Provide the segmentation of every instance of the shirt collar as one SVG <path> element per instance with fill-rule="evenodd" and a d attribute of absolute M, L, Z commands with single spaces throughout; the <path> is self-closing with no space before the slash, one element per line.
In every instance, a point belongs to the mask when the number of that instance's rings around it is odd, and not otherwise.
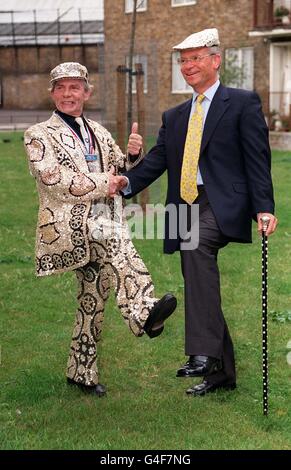
<path fill-rule="evenodd" d="M 218 80 L 202 94 L 211 102 L 220 84 L 220 80 Z M 193 105 L 195 101 L 199 94 L 194 90 L 192 103 Z"/>
<path fill-rule="evenodd" d="M 59 115 L 64 121 L 72 127 L 74 127 L 74 124 L 76 124 L 75 119 L 75 117 L 62 112 L 58 110 L 56 110 L 55 113 Z M 83 116 L 84 115 L 80 116 L 83 117 Z M 79 127 L 78 124 L 77 126 Z"/>

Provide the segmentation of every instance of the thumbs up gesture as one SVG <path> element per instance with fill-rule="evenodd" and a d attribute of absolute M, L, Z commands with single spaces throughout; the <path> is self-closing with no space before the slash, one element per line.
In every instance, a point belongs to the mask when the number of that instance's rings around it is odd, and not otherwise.
<path fill-rule="evenodd" d="M 131 132 L 133 134 L 138 134 L 138 124 L 137 122 L 133 122 Z"/>
<path fill-rule="evenodd" d="M 134 156 L 139 154 L 141 150 L 143 145 L 143 141 L 142 136 L 138 134 L 138 123 L 135 121 L 132 125 L 131 133 L 129 137 L 128 143 L 127 150 L 129 154 Z"/>

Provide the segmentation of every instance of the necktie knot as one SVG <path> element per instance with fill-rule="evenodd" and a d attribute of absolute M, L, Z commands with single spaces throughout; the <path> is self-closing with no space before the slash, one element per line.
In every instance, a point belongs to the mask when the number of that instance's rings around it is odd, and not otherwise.
<path fill-rule="evenodd" d="M 201 104 L 205 97 L 203 94 L 201 94 L 197 96 L 197 103 L 200 104 Z"/>
<path fill-rule="evenodd" d="M 84 123 L 82 117 L 77 117 L 76 119 L 75 117 L 75 121 L 79 126 L 80 128 L 84 127 Z"/>

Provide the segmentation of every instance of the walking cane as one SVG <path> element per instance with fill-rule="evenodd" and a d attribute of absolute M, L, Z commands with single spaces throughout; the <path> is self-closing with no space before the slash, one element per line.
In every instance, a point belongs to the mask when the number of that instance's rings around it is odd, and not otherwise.
<path fill-rule="evenodd" d="M 268 336 L 267 306 L 268 299 L 267 297 L 268 291 L 268 238 L 266 234 L 267 229 L 270 221 L 270 217 L 266 216 L 262 216 L 261 219 L 263 225 L 262 228 L 262 361 L 263 383 L 263 414 L 267 416 L 268 414 L 268 342 L 267 344 Z"/>

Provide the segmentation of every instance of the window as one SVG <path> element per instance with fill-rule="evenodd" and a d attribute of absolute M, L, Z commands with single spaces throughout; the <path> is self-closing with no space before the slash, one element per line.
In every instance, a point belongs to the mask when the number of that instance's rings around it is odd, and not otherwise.
<path fill-rule="evenodd" d="M 147 9 L 147 0 L 137 0 L 137 12 L 146 11 Z M 133 7 L 134 3 L 133 0 L 125 0 L 125 13 L 132 13 L 133 11 Z"/>
<path fill-rule="evenodd" d="M 291 103 L 291 43 L 288 42 L 271 43 L 270 54 L 270 111 L 273 116 L 273 123 L 275 126 L 275 121 L 279 120 L 278 127 L 281 123 L 284 129 L 284 122 L 289 115 L 289 111 Z"/>
<path fill-rule="evenodd" d="M 179 64 L 178 65 L 177 60 L 180 55 L 181 54 L 177 51 L 173 53 L 172 54 L 172 93 L 192 93 L 193 91 L 191 87 L 185 81 L 181 72 Z"/>
<path fill-rule="evenodd" d="M 234 48 L 226 49 L 225 54 L 225 63 L 226 81 L 225 85 L 231 86 L 236 88 L 238 87 L 250 90 L 254 90 L 254 49 L 251 47 L 243 47 L 245 48 L 236 49 Z"/>
<path fill-rule="evenodd" d="M 147 93 L 147 56 L 145 55 L 137 54 L 133 56 L 133 71 L 135 71 L 135 64 L 139 63 L 143 65 L 142 66 L 144 74 L 144 93 Z M 136 77 L 137 76 L 133 75 L 132 88 L 133 93 L 136 93 Z M 129 65 L 129 58 L 127 55 L 126 60 L 126 66 L 128 69 Z M 128 91 L 128 74 L 126 74 L 126 79 L 127 85 L 126 83 L 126 88 Z"/>
<path fill-rule="evenodd" d="M 197 3 L 197 0 L 173 0 L 171 1 L 171 5 L 172 7 L 188 5 L 193 5 Z"/>

